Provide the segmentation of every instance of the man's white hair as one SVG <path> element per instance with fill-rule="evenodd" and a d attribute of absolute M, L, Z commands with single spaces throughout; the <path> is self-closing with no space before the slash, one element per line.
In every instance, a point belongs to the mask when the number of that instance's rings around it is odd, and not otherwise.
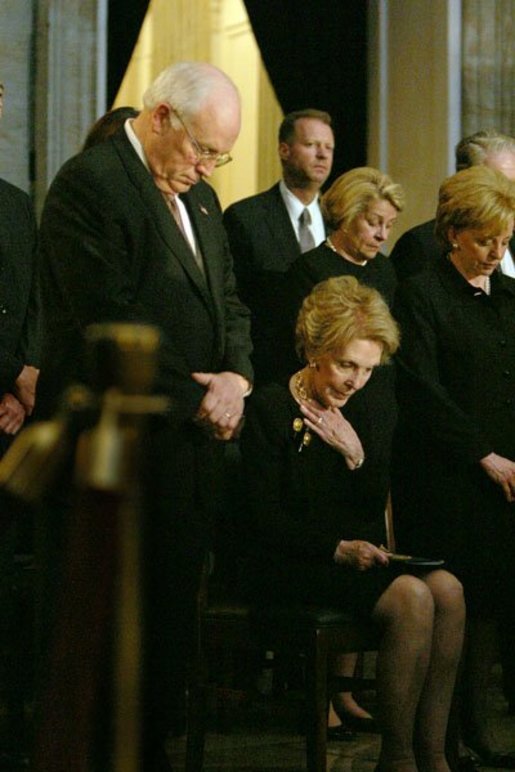
<path fill-rule="evenodd" d="M 145 108 L 152 109 L 161 102 L 167 102 L 182 115 L 189 116 L 196 115 L 212 95 L 215 90 L 225 89 L 234 93 L 239 100 L 238 90 L 232 80 L 222 71 L 213 65 L 200 62 L 181 62 L 169 66 L 159 74 L 143 95 L 143 101 Z"/>

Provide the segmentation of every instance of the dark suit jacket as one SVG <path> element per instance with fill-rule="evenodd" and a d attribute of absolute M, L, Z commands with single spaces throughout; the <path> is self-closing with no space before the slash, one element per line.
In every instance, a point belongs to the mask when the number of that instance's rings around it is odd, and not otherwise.
<path fill-rule="evenodd" d="M 24 364 L 38 365 L 38 301 L 36 259 L 36 225 L 33 210 L 28 195 L 9 183 L 0 179 L 0 367 L 0 392 L 10 391 Z"/>
<path fill-rule="evenodd" d="M 396 243 L 390 255 L 390 259 L 400 282 L 419 272 L 435 262 L 442 252 L 434 233 L 435 219 L 409 229 L 403 234 Z"/>
<path fill-rule="evenodd" d="M 248 310 L 241 304 L 236 294 L 231 257 L 216 194 L 202 181 L 183 196 L 204 258 L 207 280 L 203 277 L 162 196 L 122 130 L 115 137 L 76 156 L 64 165 L 50 188 L 42 216 L 41 245 L 43 313 L 43 355 L 41 397 L 45 414 L 51 413 L 64 386 L 84 376 L 83 333 L 90 323 L 114 320 L 148 322 L 158 326 L 163 336 L 157 391 L 171 396 L 174 436 L 169 436 L 162 421 L 152 447 L 162 446 L 155 472 L 173 492 L 175 513 L 198 511 L 199 495 L 211 506 L 212 457 L 218 457 L 222 443 L 209 440 L 192 422 L 205 391 L 190 378 L 193 371 L 234 371 L 252 380 Z"/>
<path fill-rule="evenodd" d="M 409 229 L 403 234 L 396 243 L 390 255 L 390 259 L 397 275 L 397 280 L 401 282 L 434 264 L 442 253 L 442 249 L 438 242 L 434 233 L 435 221 L 434 219 Z M 510 252 L 515 257 L 515 236 L 510 243 Z"/>
<path fill-rule="evenodd" d="M 252 312 L 252 337 L 254 348 L 253 362 L 256 374 L 256 382 L 262 383 L 274 380 L 277 375 L 276 365 L 289 344 L 284 338 L 283 311 L 284 274 L 301 253 L 298 241 L 277 183 L 271 189 L 231 205 L 224 213 L 224 224 L 228 234 L 240 296 Z"/>

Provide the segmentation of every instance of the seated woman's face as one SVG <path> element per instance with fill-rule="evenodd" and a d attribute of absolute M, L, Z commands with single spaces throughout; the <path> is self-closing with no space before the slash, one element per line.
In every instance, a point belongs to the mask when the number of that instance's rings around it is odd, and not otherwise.
<path fill-rule="evenodd" d="M 370 201 L 366 211 L 358 216 L 348 226 L 342 225 L 340 229 L 340 242 L 343 250 L 352 258 L 359 262 L 375 258 L 380 248 L 386 241 L 397 218 L 398 211 L 390 202 L 384 199 Z"/>
<path fill-rule="evenodd" d="M 366 385 L 375 367 L 380 364 L 382 349 L 381 345 L 374 341 L 363 339 L 355 339 L 340 351 L 325 354 L 316 358 L 316 366 L 313 371 L 312 384 L 317 399 L 324 407 L 342 407 L 354 393 Z"/>
<path fill-rule="evenodd" d="M 453 245 L 451 254 L 453 261 L 465 276 L 470 279 L 483 275 L 490 276 L 497 268 L 504 255 L 513 234 L 513 218 L 511 224 L 501 232 L 493 233 L 489 230 L 471 228 L 457 231 L 452 227 L 449 232 L 450 241 Z"/>

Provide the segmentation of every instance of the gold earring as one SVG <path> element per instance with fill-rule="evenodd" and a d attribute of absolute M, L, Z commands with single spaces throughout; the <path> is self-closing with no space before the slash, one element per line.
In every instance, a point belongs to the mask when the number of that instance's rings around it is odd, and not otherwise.
<path fill-rule="evenodd" d="M 459 246 L 457 242 L 453 242 L 452 241 L 451 246 L 454 249 L 458 249 L 459 247 Z"/>

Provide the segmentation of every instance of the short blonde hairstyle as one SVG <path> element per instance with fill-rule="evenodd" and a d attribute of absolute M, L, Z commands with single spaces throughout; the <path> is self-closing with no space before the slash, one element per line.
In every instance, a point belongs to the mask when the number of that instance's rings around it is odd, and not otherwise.
<path fill-rule="evenodd" d="M 386 362 L 397 350 L 399 343 L 399 329 L 389 310 L 386 302 L 377 290 L 359 283 L 356 278 L 348 276 L 332 277 L 316 285 L 303 302 L 296 324 L 296 347 L 298 355 L 306 361 L 314 360 L 323 355 L 340 351 L 355 339 L 371 340 L 382 346 L 381 363 Z"/>
<path fill-rule="evenodd" d="M 397 211 L 402 211 L 404 204 L 404 195 L 401 186 L 397 184 L 387 175 L 371 167 L 358 167 L 347 172 L 337 178 L 321 199 L 322 212 L 330 230 L 335 232 L 342 224 L 348 226 L 361 214 L 365 212 L 372 201 L 383 200 L 388 200 Z"/>
<path fill-rule="evenodd" d="M 511 181 L 502 173 L 485 166 L 479 165 L 462 170 L 444 180 L 439 191 L 439 199 L 436 217 L 435 234 L 444 248 L 450 249 L 449 229 L 453 228 L 458 231 L 473 229 L 494 235 L 506 228 L 513 219 L 515 212 L 515 183 Z"/>

